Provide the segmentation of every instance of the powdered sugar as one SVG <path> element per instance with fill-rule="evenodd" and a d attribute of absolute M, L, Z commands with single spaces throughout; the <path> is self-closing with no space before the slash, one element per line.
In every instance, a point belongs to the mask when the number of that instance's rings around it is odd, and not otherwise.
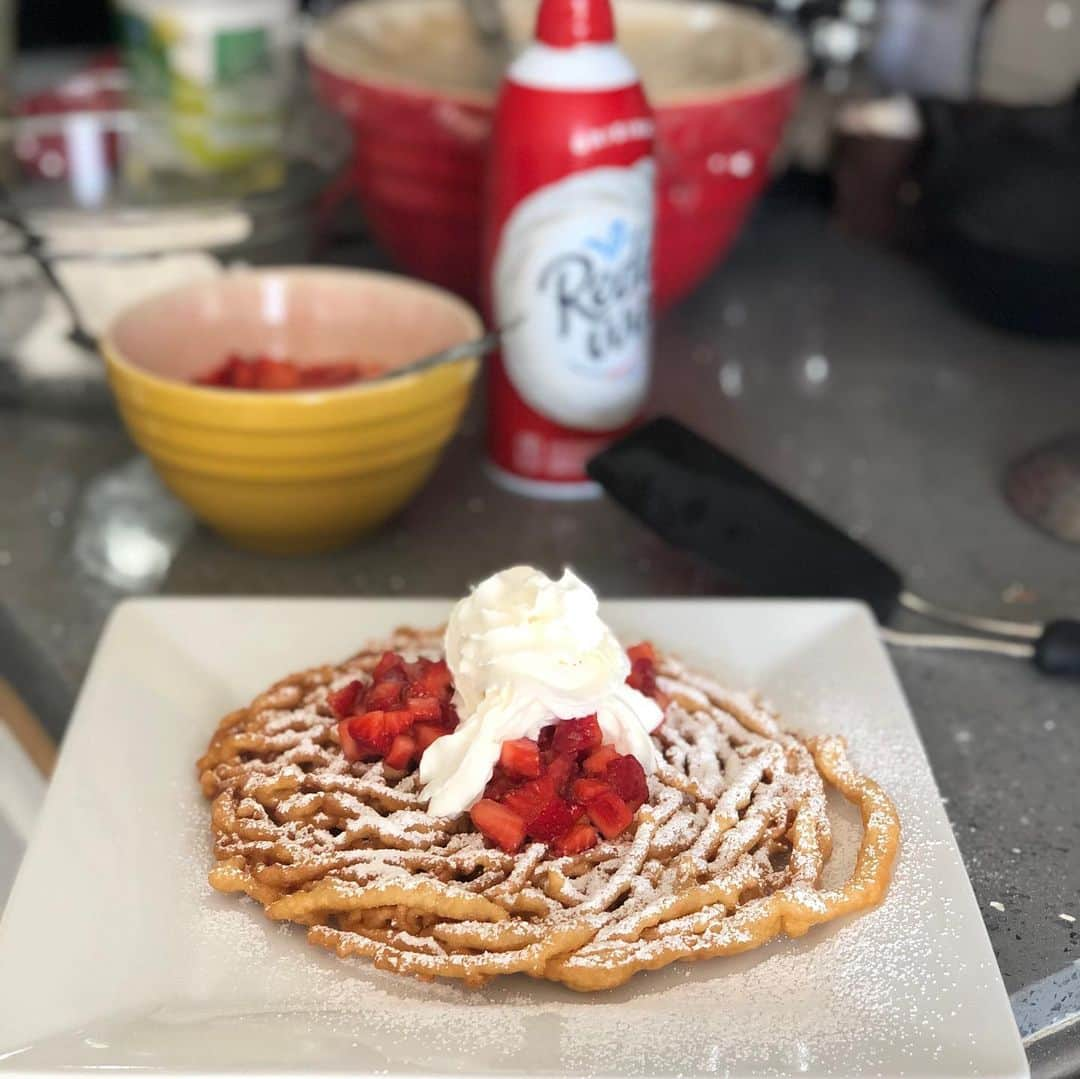
<path fill-rule="evenodd" d="M 209 736 L 209 720 L 258 686 L 261 672 L 287 669 L 298 640 L 319 637 L 304 659 L 334 654 L 342 643 L 398 619 L 438 618 L 439 609 L 295 603 L 269 618 L 265 607 L 233 601 L 169 606 L 186 650 L 162 646 L 139 626 L 148 651 L 137 653 L 139 678 L 130 678 L 131 657 L 100 672 L 95 693 L 107 682 L 127 689 L 110 715 L 132 720 L 106 728 L 110 742 L 138 751 L 138 782 L 109 785 L 125 817 L 133 799 L 148 810 L 126 836 L 103 922 L 125 919 L 145 958 L 123 970 L 125 1017 L 110 1025 L 90 1020 L 49 1058 L 55 1071 L 78 1060 L 137 1067 L 149 1058 L 198 1073 L 294 1074 L 319 1069 L 344 1073 L 714 1074 L 1020 1074 L 1008 1037 L 1008 1005 L 916 734 L 870 630 L 840 622 L 834 607 L 809 604 L 668 603 L 616 605 L 610 621 L 631 641 L 646 635 L 720 672 L 727 684 L 764 687 L 793 727 L 848 735 L 855 765 L 878 779 L 900 806 L 905 840 L 891 890 L 881 908 L 816 930 L 796 941 L 779 940 L 749 954 L 640 974 L 625 987 L 591 998 L 518 976 L 475 991 L 405 979 L 311 948 L 302 928 L 270 924 L 252 902 L 214 894 L 204 881 L 212 863 L 204 801 L 192 780 L 189 761 Z M 836 872 L 853 851 L 859 823 L 836 815 L 830 798 Z M 72 969 L 85 968 L 87 951 L 69 932 L 60 931 Z M 145 853 L 169 849 L 172 870 L 157 856 L 153 881 L 138 873 Z M 165 695 L 162 690 L 187 655 L 183 684 L 199 692 Z M 203 629 L 225 619 L 235 644 L 226 651 Z M 50 965 L 55 995 L 63 996 L 67 979 Z M 114 868 L 103 845 L 94 843 L 96 865 Z M 247 644 L 242 629 L 258 618 L 259 638 Z M 155 706 L 158 710 L 152 743 L 144 739 Z M 149 982 L 133 981 L 144 966 L 157 972 Z M 105 1000 L 96 1014 L 117 1015 L 117 1007 Z M 100 727 L 73 730 L 100 740 Z M 247 670 L 246 681 L 228 681 L 236 669 Z M 150 1014 L 132 1019 L 132 1006 Z"/>
<path fill-rule="evenodd" d="M 348 1016 L 362 1007 L 366 1030 L 416 1064 L 405 1044 L 419 1031 L 453 1041 L 463 1060 L 533 1059 L 542 1046 L 577 1072 L 605 1074 L 615 1066 L 629 1074 L 661 1071 L 665 1074 L 728 1071 L 736 1060 L 740 1070 L 772 1075 L 819 1069 L 823 1059 L 844 1059 L 854 1071 L 889 1070 L 898 1057 L 909 1061 L 912 1070 L 959 1061 L 955 1031 L 968 1025 L 959 983 L 996 978 L 992 969 L 967 969 L 956 957 L 950 886 L 939 875 L 957 872 L 949 842 L 934 838 L 923 820 L 938 796 L 907 731 L 893 727 L 870 730 L 860 711 L 837 706 L 844 696 L 819 680 L 814 690 L 786 694 L 784 708 L 797 722 L 851 735 L 859 764 L 878 777 L 900 804 L 906 840 L 889 897 L 881 908 L 859 918 L 814 930 L 803 939 L 775 941 L 748 955 L 638 975 L 631 984 L 594 998 L 580 999 L 549 985 L 514 979 L 467 993 L 454 987 L 406 982 L 357 963 L 312 956 L 301 931 L 289 932 L 288 962 L 271 963 L 295 1001 L 300 986 L 309 1032 L 348 1028 Z M 823 883 L 833 886 L 849 873 L 862 826 L 843 799 L 829 797 L 835 851 Z M 660 828 L 672 842 L 701 831 L 697 821 L 673 813 Z M 433 1052 L 428 1061 L 444 1069 L 452 1058 Z M 492 1055 L 490 1031 L 498 1030 L 499 1049 Z M 276 995 L 273 981 L 263 987 L 271 1000 Z M 746 766 L 740 759 L 729 764 L 735 772 Z M 250 924 L 255 911 L 239 911 Z M 973 1060 L 979 1054 L 973 1042 L 968 1049 Z"/>

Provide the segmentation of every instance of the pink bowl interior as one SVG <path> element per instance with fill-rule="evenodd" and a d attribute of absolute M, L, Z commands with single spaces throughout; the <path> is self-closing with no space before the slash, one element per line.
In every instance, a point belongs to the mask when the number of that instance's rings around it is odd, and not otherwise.
<path fill-rule="evenodd" d="M 110 344 L 128 362 L 155 375 L 185 381 L 220 364 L 231 353 L 286 359 L 302 365 L 348 360 L 395 366 L 472 338 L 481 332 L 477 317 L 466 304 L 436 288 L 393 276 L 332 269 L 297 269 L 256 272 L 239 272 L 185 286 L 143 301 L 119 316 L 106 335 Z"/>
<path fill-rule="evenodd" d="M 318 93 L 349 120 L 355 137 L 352 181 L 375 237 L 400 267 L 479 303 L 481 296 L 484 168 L 498 69 L 470 29 L 459 0 L 365 0 L 348 4 L 318 25 L 307 44 Z M 790 33 L 753 12 L 708 0 L 615 0 L 620 41 L 638 66 L 657 116 L 658 218 L 654 263 L 654 299 L 660 311 L 689 292 L 728 250 L 754 200 L 767 181 L 785 123 L 796 100 L 803 63 L 802 48 Z M 502 0 L 513 40 L 528 40 L 536 0 Z"/>
<path fill-rule="evenodd" d="M 658 112 L 690 102 L 714 101 L 798 78 L 803 66 L 802 50 L 791 34 L 756 14 L 712 0 L 615 0 L 619 39 L 640 72 L 651 102 Z M 367 85 L 379 85 L 438 98 L 489 106 L 493 100 L 502 68 L 471 30 L 459 0 L 354 0 L 323 23 L 309 41 L 309 55 L 316 66 Z M 507 29 L 516 48 L 530 39 L 537 0 L 502 0 Z"/>

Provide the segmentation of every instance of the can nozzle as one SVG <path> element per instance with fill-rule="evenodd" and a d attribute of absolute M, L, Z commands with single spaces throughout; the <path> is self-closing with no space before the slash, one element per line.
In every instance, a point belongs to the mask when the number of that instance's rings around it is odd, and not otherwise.
<path fill-rule="evenodd" d="M 583 44 L 596 44 L 612 42 L 615 36 L 613 15 L 610 0 L 542 0 L 537 17 L 536 40 L 546 45 L 558 48 L 567 48 Z"/>

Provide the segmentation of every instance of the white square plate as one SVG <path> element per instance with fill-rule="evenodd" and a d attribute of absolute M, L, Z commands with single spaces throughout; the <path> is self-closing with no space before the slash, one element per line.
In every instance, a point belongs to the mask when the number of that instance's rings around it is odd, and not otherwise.
<path fill-rule="evenodd" d="M 911 717 L 867 611 L 847 603 L 726 601 L 627 601 L 606 603 L 604 614 L 625 641 L 647 637 L 737 687 L 762 689 L 795 729 L 846 734 L 855 764 L 882 782 L 899 806 L 905 837 L 892 889 L 882 907 L 742 956 L 669 967 L 592 998 L 520 976 L 471 992 L 451 984 L 426 984 L 339 960 L 306 944 L 302 929 L 271 924 L 252 903 L 214 894 L 205 882 L 210 856 L 207 808 L 196 785 L 194 765 L 218 718 L 287 672 L 344 656 L 398 624 L 437 625 L 447 614 L 447 601 L 294 601 L 159 599 L 123 604 L 108 625 L 81 694 L 36 834 L 0 925 L 0 1072 L 59 1076 L 81 1068 L 148 1069 L 170 1075 L 390 1074 L 755 1075 L 1023 1076 L 1028 1068 L 989 942 Z M 834 873 L 843 873 L 857 837 L 857 823 L 838 805 Z"/>

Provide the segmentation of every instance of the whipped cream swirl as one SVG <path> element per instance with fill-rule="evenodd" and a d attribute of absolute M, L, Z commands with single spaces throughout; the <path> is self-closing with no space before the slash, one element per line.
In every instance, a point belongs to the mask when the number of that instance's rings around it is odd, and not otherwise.
<path fill-rule="evenodd" d="M 491 576 L 453 608 L 445 633 L 445 654 L 456 688 L 454 701 L 462 721 L 454 733 L 434 741 L 421 758 L 420 776 L 432 815 L 455 815 L 469 809 L 480 797 L 493 772 L 504 741 L 524 737 L 535 738 L 542 728 L 558 720 L 596 715 L 605 740 L 621 753 L 635 756 L 648 774 L 655 769 L 656 755 L 650 735 L 664 717 L 655 701 L 624 683 L 631 666 L 625 651 L 599 614 L 595 593 L 567 568 L 558 582 L 529 566 L 517 566 Z"/>

